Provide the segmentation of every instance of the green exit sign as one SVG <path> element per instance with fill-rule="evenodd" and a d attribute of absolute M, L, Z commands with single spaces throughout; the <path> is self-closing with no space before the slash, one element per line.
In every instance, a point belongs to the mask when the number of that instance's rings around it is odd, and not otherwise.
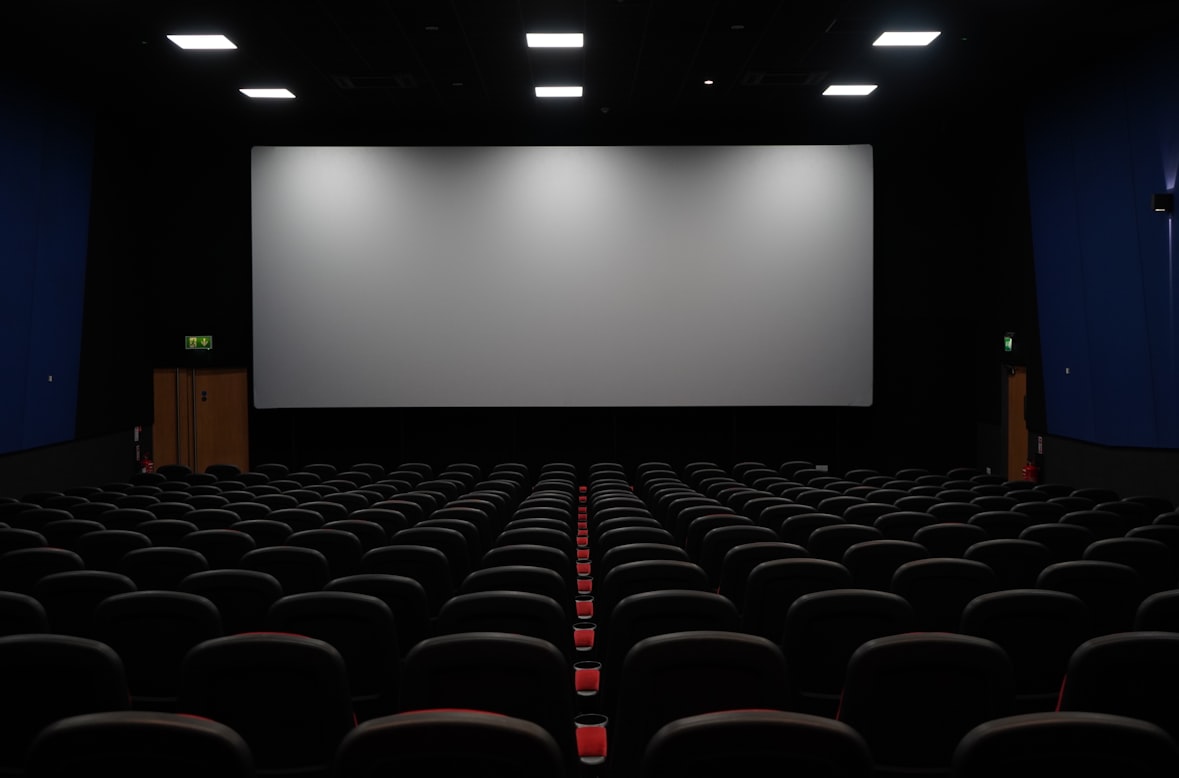
<path fill-rule="evenodd" d="M 185 336 L 185 346 L 186 350 L 212 350 L 212 336 L 200 335 L 198 336 Z"/>
<path fill-rule="evenodd" d="M 1004 351 L 1009 353 L 1013 351 L 1013 347 L 1014 339 L 1011 334 L 1007 334 L 1004 338 Z"/>

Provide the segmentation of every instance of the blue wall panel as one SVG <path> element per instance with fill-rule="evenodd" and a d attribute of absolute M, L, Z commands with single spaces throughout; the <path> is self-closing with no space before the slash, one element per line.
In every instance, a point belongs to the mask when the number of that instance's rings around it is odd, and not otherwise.
<path fill-rule="evenodd" d="M 1179 298 L 1175 265 L 1174 224 L 1172 220 L 1153 212 L 1145 206 L 1152 193 L 1173 190 L 1179 175 L 1179 101 L 1159 96 L 1173 94 L 1175 80 L 1179 75 L 1179 61 L 1170 50 L 1148 51 L 1142 66 L 1124 76 L 1140 83 L 1140 88 L 1127 90 L 1127 114 L 1130 118 L 1128 147 L 1132 158 L 1137 197 L 1140 206 L 1135 210 L 1144 284 L 1144 308 L 1148 322 L 1159 323 L 1147 332 L 1160 445 L 1179 446 L 1179 402 L 1174 400 L 1179 393 L 1179 353 L 1176 348 L 1179 331 L 1176 319 L 1176 302 Z"/>
<path fill-rule="evenodd" d="M 1179 447 L 1179 384 L 1175 367 L 1176 301 L 1171 219 L 1149 211 L 1150 193 L 1172 188 L 1179 159 L 1179 111 L 1172 107 L 1171 86 L 1179 75 L 1179 57 L 1171 46 L 1136 53 L 1038 102 L 1027 118 L 1028 164 L 1048 433 L 1110 445 L 1154 447 Z"/>
<path fill-rule="evenodd" d="M 1075 154 L 1072 138 L 1063 132 L 1073 118 L 1065 105 L 1057 105 L 1029 128 L 1028 152 L 1029 198 L 1034 204 L 1033 240 L 1042 350 L 1042 364 L 1048 429 L 1065 436 L 1092 439 L 1094 435 L 1086 305 L 1080 258 L 1079 218 L 1072 192 L 1075 186 L 1074 160 Z"/>
<path fill-rule="evenodd" d="M 93 150 L 93 121 L 87 113 L 21 89 L 0 85 L 0 204 L 0 451 L 21 450 L 74 438 Z"/>
<path fill-rule="evenodd" d="M 0 452 L 23 448 L 29 354 L 29 334 L 35 273 L 37 206 L 41 153 L 38 127 L 27 119 L 24 101 L 10 91 L 0 91 L 0 168 L 4 173 L 0 178 L 0 371 Z"/>
<path fill-rule="evenodd" d="M 1128 143 L 1127 116 L 1115 83 L 1103 81 L 1098 88 L 1111 95 L 1105 110 L 1076 126 L 1075 164 L 1077 183 L 1075 192 L 1080 230 L 1080 257 L 1088 325 L 1095 437 L 1109 445 L 1159 445 L 1155 435 L 1154 397 L 1151 376 L 1135 206 L 1142 211 L 1146 198 L 1136 198 Z"/>
<path fill-rule="evenodd" d="M 92 137 L 75 129 L 79 117 L 67 110 L 53 111 L 45 125 L 46 148 L 52 151 L 42 159 L 40 198 L 38 206 L 36 272 L 30 329 L 29 400 L 24 432 L 26 447 L 73 439 L 75 430 L 89 218 L 92 153 Z"/>

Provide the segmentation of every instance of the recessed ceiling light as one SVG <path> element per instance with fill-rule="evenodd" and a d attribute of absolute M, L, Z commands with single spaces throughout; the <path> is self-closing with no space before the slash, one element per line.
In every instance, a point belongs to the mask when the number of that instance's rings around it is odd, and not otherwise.
<path fill-rule="evenodd" d="M 927 46 L 940 35 L 940 31 L 885 31 L 873 42 L 873 46 Z"/>
<path fill-rule="evenodd" d="M 831 84 L 822 94 L 826 96 L 864 96 L 869 94 L 877 88 L 877 84 Z"/>
<path fill-rule="evenodd" d="M 710 86 L 714 84 L 714 81 L 711 79 L 707 79 L 703 82 L 705 86 L 706 85 Z"/>
<path fill-rule="evenodd" d="M 583 86 L 537 86 L 535 90 L 536 97 L 543 98 L 581 97 L 583 93 Z"/>
<path fill-rule="evenodd" d="M 582 33 L 527 33 L 526 36 L 528 48 L 581 48 L 584 44 L 584 37 Z"/>
<path fill-rule="evenodd" d="M 217 34 L 218 35 L 168 35 L 167 38 L 180 48 L 188 50 L 228 50 L 237 49 L 236 45 L 225 36 Z"/>
<path fill-rule="evenodd" d="M 250 98 L 267 99 L 292 99 L 296 96 L 286 88 L 241 88 L 240 93 Z"/>

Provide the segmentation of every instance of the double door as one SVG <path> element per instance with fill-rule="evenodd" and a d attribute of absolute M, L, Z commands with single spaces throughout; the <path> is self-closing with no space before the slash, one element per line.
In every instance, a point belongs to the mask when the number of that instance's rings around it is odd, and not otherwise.
<path fill-rule="evenodd" d="M 155 465 L 174 464 L 186 465 L 196 472 L 203 472 L 209 464 L 235 464 L 243 470 L 249 470 L 248 397 L 248 377 L 245 368 L 156 368 L 153 373 L 155 411 L 152 434 L 152 452 Z"/>

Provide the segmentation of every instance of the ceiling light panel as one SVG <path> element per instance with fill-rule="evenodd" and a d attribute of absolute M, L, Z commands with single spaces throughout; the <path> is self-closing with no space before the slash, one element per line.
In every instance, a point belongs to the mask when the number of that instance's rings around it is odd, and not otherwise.
<path fill-rule="evenodd" d="M 582 97 L 584 87 L 580 86 L 566 85 L 568 86 L 539 86 L 535 87 L 535 95 L 539 98 L 577 98 Z"/>
<path fill-rule="evenodd" d="M 248 97 L 258 99 L 292 99 L 296 96 L 286 88 L 242 88 L 239 92 Z"/>
<path fill-rule="evenodd" d="M 584 35 L 580 33 L 526 33 L 527 47 L 534 48 L 582 48 L 584 44 Z"/>
<path fill-rule="evenodd" d="M 829 96 L 865 96 L 872 93 L 878 86 L 875 84 L 832 84 L 826 88 L 822 95 Z"/>
<path fill-rule="evenodd" d="M 873 42 L 873 46 L 886 47 L 916 47 L 927 46 L 940 35 L 940 31 L 885 31 Z"/>
<path fill-rule="evenodd" d="M 179 34 L 166 36 L 169 40 L 182 49 L 189 50 L 232 50 L 238 47 L 224 35 L 189 35 Z"/>

